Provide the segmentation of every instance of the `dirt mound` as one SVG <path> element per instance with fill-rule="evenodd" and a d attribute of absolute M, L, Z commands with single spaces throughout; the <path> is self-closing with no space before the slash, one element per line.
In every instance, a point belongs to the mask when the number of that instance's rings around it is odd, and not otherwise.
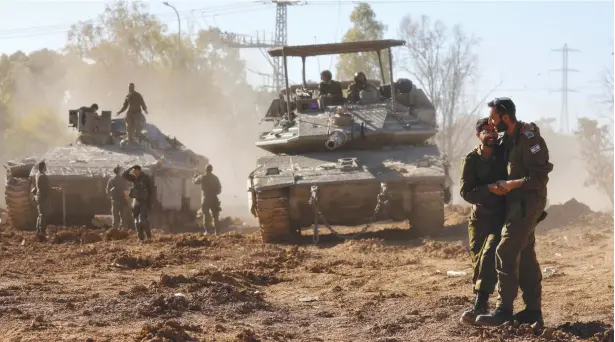
<path fill-rule="evenodd" d="M 84 244 L 88 244 L 98 242 L 102 240 L 101 236 L 99 231 L 91 230 L 86 229 L 88 228 L 67 228 L 65 229 L 61 229 L 56 232 L 51 240 L 52 243 L 56 244 L 73 243 L 77 244 L 81 243 Z"/>
<path fill-rule="evenodd" d="M 483 330 L 480 332 L 481 338 L 490 338 L 509 339 L 515 336 L 520 337 L 538 338 L 545 341 L 561 342 L 575 340 L 578 338 L 585 339 L 589 339 L 589 341 L 602 342 L 613 341 L 613 326 L 601 322 L 593 321 L 588 323 L 578 322 L 573 323 L 567 322 L 555 328 L 538 326 L 538 324 L 531 325 L 527 324 L 519 324 L 519 322 L 510 323 L 506 323 L 496 328 Z"/>
<path fill-rule="evenodd" d="M 136 257 L 124 251 L 114 258 L 111 264 L 113 266 L 121 268 L 134 269 L 145 268 L 151 266 L 153 266 L 153 262 L 148 259 L 149 258 Z"/>
<path fill-rule="evenodd" d="M 548 215 L 545 220 L 540 223 L 537 227 L 537 230 L 548 230 L 563 227 L 571 224 L 586 215 L 592 213 L 591 209 L 586 205 L 577 201 L 574 198 L 562 204 L 551 205 L 547 210 Z"/>
<path fill-rule="evenodd" d="M 129 231 L 115 228 L 110 228 L 112 229 L 108 229 L 105 233 L 105 240 L 108 241 L 119 240 L 123 240 L 128 238 L 130 234 Z"/>
<path fill-rule="evenodd" d="M 193 325 L 183 325 L 175 321 L 167 321 L 153 325 L 145 325 L 135 340 L 142 342 L 161 342 L 165 341 L 184 342 L 191 342 L 198 341 L 198 339 L 191 337 L 186 331 L 202 332 L 202 329 Z"/>
<path fill-rule="evenodd" d="M 194 248 L 199 247 L 203 247 L 212 246 L 212 240 L 206 237 L 200 237 L 193 235 L 182 235 L 181 240 L 176 242 L 176 247 L 192 247 Z"/>
<path fill-rule="evenodd" d="M 386 247 L 383 239 L 369 238 L 370 239 L 347 240 L 335 247 L 335 248 L 350 252 L 366 254 L 371 254 L 382 250 Z"/>
<path fill-rule="evenodd" d="M 469 256 L 469 250 L 460 243 L 462 242 L 452 243 L 441 241 L 437 241 L 427 240 L 421 248 L 423 252 L 433 257 L 444 259 L 464 258 Z"/>

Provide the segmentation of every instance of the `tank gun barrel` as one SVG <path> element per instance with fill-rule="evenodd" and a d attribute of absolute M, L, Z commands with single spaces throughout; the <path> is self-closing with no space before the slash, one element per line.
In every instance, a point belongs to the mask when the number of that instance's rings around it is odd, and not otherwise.
<path fill-rule="evenodd" d="M 329 150 L 333 150 L 338 148 L 346 144 L 347 140 L 348 140 L 347 135 L 343 130 L 334 130 L 330 135 L 328 139 L 325 144 L 325 145 Z"/>

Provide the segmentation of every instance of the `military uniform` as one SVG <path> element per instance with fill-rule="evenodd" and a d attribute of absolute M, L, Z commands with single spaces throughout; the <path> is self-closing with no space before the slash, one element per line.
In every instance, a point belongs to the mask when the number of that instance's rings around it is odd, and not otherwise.
<path fill-rule="evenodd" d="M 496 267 L 498 278 L 498 291 L 499 295 L 497 303 L 498 308 L 507 311 L 512 311 L 514 301 L 518 292 L 518 286 L 523 292 L 523 298 L 527 310 L 541 311 L 541 284 L 542 276 L 535 252 L 535 227 L 542 215 L 546 204 L 548 175 L 553 169 L 553 165 L 549 161 L 549 153 L 546 143 L 537 130 L 520 133 L 520 129 L 524 123 L 519 121 L 512 135 L 505 134 L 504 144 L 507 152 L 508 180 L 524 179 L 524 185 L 509 192 L 506 196 L 506 218 L 500 242 L 496 250 Z"/>
<path fill-rule="evenodd" d="M 45 173 L 38 172 L 35 177 L 35 181 L 36 193 L 35 198 L 37 203 L 37 207 L 38 215 L 36 224 L 37 234 L 40 236 L 45 236 L 46 234 L 47 219 L 50 212 L 50 205 L 49 201 L 52 189 L 49 182 L 48 177 Z"/>
<path fill-rule="evenodd" d="M 151 230 L 149 224 L 149 215 L 154 199 L 155 191 L 153 182 L 149 176 L 143 172 L 137 177 L 129 172 L 133 169 L 128 169 L 123 172 L 122 178 L 134 184 L 130 190 L 130 197 L 133 198 L 133 205 L 132 212 L 138 234 L 140 240 L 144 240 L 144 233 L 148 239 L 151 238 Z"/>
<path fill-rule="evenodd" d="M 372 84 L 366 81 L 365 83 L 361 83 L 355 82 L 349 85 L 348 92 L 348 101 L 352 103 L 358 103 L 362 99 L 361 92 L 368 92 L 371 94 L 373 93 L 375 97 L 378 93 L 378 89 Z"/>
<path fill-rule="evenodd" d="M 126 182 L 120 175 L 115 175 L 114 177 L 110 178 L 107 184 L 106 191 L 111 200 L 111 210 L 113 219 L 112 224 L 114 228 L 124 227 L 128 227 L 128 221 L 126 218 L 126 214 L 128 203 L 124 193 L 127 187 Z"/>
<path fill-rule="evenodd" d="M 340 83 L 332 80 L 326 82 L 320 82 L 319 87 L 319 91 L 320 95 L 331 95 L 331 101 L 333 105 L 339 105 L 344 103 L 344 98 L 342 89 Z"/>
<path fill-rule="evenodd" d="M 208 173 L 204 175 L 195 175 L 192 183 L 201 185 L 202 195 L 201 207 L 203 215 L 203 225 L 208 232 L 211 228 L 212 215 L 214 220 L 214 228 L 215 230 L 219 229 L 219 220 L 220 204 L 218 196 L 221 192 L 221 185 L 218 177 L 211 173 Z"/>
<path fill-rule="evenodd" d="M 481 149 L 477 147 L 462 160 L 460 188 L 460 194 L 463 199 L 472 204 L 472 208 L 468 228 L 470 252 L 473 266 L 473 283 L 475 292 L 493 293 L 497 282 L 495 263 L 495 250 L 500 240 L 500 234 L 504 221 L 505 197 L 493 194 L 488 189 L 488 185 L 507 178 L 506 162 L 503 148 L 495 147 L 492 154 L 489 158 L 483 158 Z"/>
<path fill-rule="evenodd" d="M 141 108 L 147 112 L 147 107 L 142 96 L 139 92 L 135 91 L 127 94 L 123 105 L 119 112 L 121 113 L 128 109 L 126 116 L 126 126 L 127 138 L 132 141 L 140 133 L 142 128 L 142 124 L 144 121 L 144 117 L 141 111 Z"/>

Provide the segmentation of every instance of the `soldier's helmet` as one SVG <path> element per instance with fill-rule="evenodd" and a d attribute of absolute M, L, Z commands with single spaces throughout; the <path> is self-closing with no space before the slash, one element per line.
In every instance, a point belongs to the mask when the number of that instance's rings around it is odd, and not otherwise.
<path fill-rule="evenodd" d="M 98 106 L 96 103 L 93 103 L 90 108 L 94 111 L 97 111 L 99 107 Z"/>
<path fill-rule="evenodd" d="M 213 168 L 212 164 L 208 164 L 206 168 L 207 173 L 208 172 L 210 172 L 214 169 Z"/>
<path fill-rule="evenodd" d="M 362 83 L 363 82 L 367 79 L 365 74 L 361 71 L 360 71 L 354 74 L 354 81 L 358 83 Z"/>
<path fill-rule="evenodd" d="M 328 80 L 332 80 L 332 73 L 328 70 L 323 70 L 320 74 L 321 80 L 323 77 L 326 78 Z"/>
<path fill-rule="evenodd" d="M 404 78 L 399 78 L 395 83 L 395 88 L 401 92 L 399 93 L 406 94 L 411 92 L 413 87 L 413 83 L 408 79 Z"/>
<path fill-rule="evenodd" d="M 114 166 L 113 172 L 116 174 L 118 174 L 121 170 L 121 168 L 118 164 L 115 168 Z"/>

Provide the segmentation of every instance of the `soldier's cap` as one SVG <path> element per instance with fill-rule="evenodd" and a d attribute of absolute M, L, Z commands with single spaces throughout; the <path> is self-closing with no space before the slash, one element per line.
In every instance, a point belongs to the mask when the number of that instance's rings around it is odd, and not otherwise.
<path fill-rule="evenodd" d="M 485 125 L 490 125 L 489 121 L 489 117 L 485 117 L 478 120 L 477 120 L 475 129 L 477 133 L 480 133 Z"/>
<path fill-rule="evenodd" d="M 487 103 L 488 107 L 493 108 L 495 108 L 498 113 L 503 114 L 508 114 L 515 115 L 516 113 L 516 107 L 514 103 L 510 98 L 506 97 L 496 97 L 491 101 Z"/>
<path fill-rule="evenodd" d="M 120 173 L 118 172 L 122 169 L 121 168 L 118 164 L 115 168 L 114 166 L 113 172 L 116 173 Z"/>
<path fill-rule="evenodd" d="M 138 165 L 134 165 L 132 168 L 137 170 L 141 170 L 141 166 Z"/>
<path fill-rule="evenodd" d="M 332 74 L 331 71 L 327 70 L 323 70 L 320 74 L 321 77 L 325 75 L 330 78 L 332 78 Z"/>

